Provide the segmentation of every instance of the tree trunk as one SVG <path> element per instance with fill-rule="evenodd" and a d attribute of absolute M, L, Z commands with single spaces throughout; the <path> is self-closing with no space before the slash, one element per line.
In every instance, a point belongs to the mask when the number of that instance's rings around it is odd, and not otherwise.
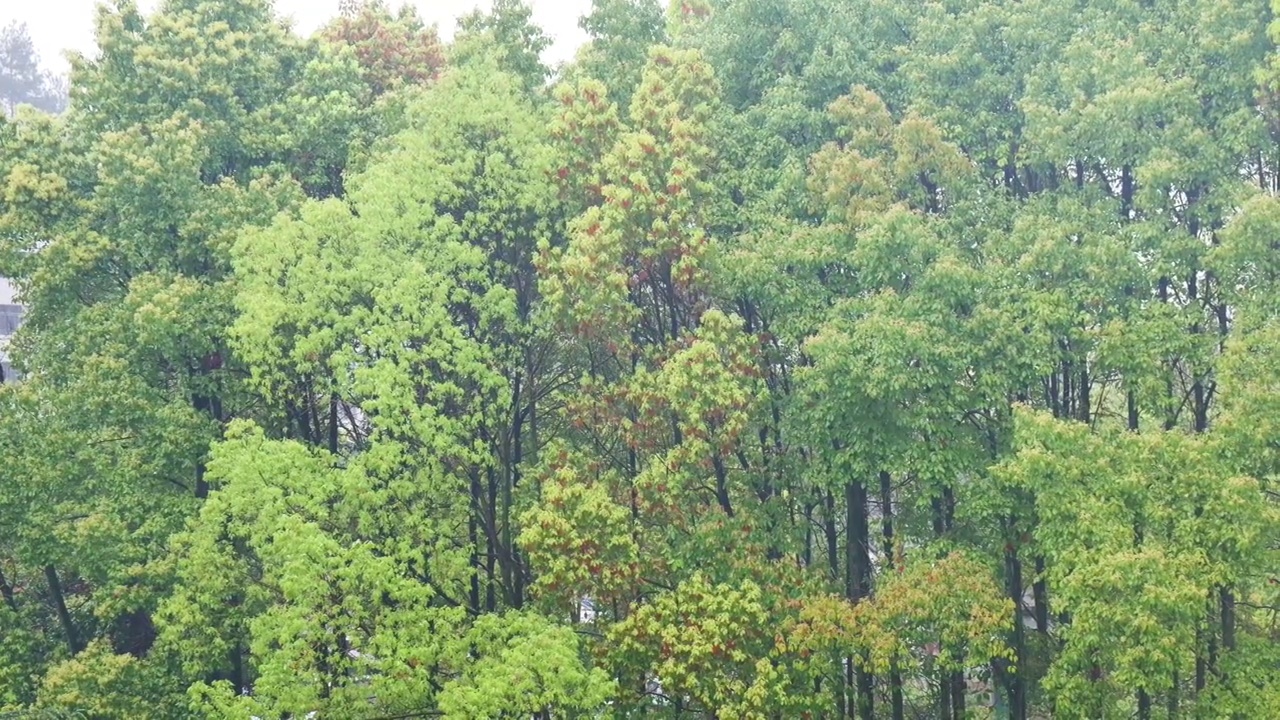
<path fill-rule="evenodd" d="M 470 603 L 472 612 L 478 615 L 481 611 L 480 569 L 479 548 L 479 522 L 478 517 L 481 511 L 482 489 L 478 471 L 472 469 L 470 481 L 471 506 L 468 521 L 468 540 L 471 548 L 470 557 L 471 572 L 470 583 Z"/>
<path fill-rule="evenodd" d="M 1058 373 L 1055 371 L 1049 373 L 1048 392 L 1049 396 L 1048 401 L 1053 417 L 1060 418 L 1062 414 L 1060 399 L 1060 390 L 1058 386 Z"/>
<path fill-rule="evenodd" d="M 893 510 L 891 475 L 886 470 L 879 473 L 884 562 L 884 566 L 892 571 L 895 567 Z M 901 672 L 897 660 L 893 660 L 889 677 L 891 712 L 892 720 L 904 720 L 905 713 Z"/>
<path fill-rule="evenodd" d="M 824 510 L 823 527 L 832 582 L 839 582 L 841 576 L 838 543 L 838 536 L 835 517 L 836 513 L 834 493 L 824 490 L 823 495 Z"/>
<path fill-rule="evenodd" d="M 1122 168 L 1121 175 L 1121 209 L 1120 211 L 1122 220 L 1128 220 L 1132 219 L 1134 188 L 1134 182 L 1132 166 L 1126 165 Z"/>
<path fill-rule="evenodd" d="M 868 500 L 866 487 L 862 482 L 850 481 L 846 486 L 847 563 L 846 588 L 848 599 L 855 604 L 869 597 L 871 574 L 869 548 Z M 858 667 L 851 657 L 850 662 L 854 667 L 857 690 L 857 713 L 860 720 L 874 720 L 873 676 L 867 671 Z"/>
<path fill-rule="evenodd" d="M 953 720 L 952 705 L 952 694 L 950 684 L 950 674 L 939 666 L 938 673 L 938 680 L 939 716 L 940 720 Z"/>
<path fill-rule="evenodd" d="M 223 410 L 222 401 L 215 390 L 209 394 L 204 394 L 203 390 L 193 393 L 191 400 L 193 407 L 199 414 L 207 416 L 221 427 L 223 420 Z M 207 380 L 211 374 L 222 366 L 222 353 L 215 351 L 201 360 L 199 368 L 187 374 L 192 380 L 203 379 Z M 200 457 L 197 458 L 195 484 L 195 494 L 197 498 L 204 499 L 208 497 L 209 487 L 205 477 L 206 468 L 204 455 L 209 448 L 205 447 L 200 450 Z"/>
<path fill-rule="evenodd" d="M 1088 424 L 1091 422 L 1091 383 L 1088 371 L 1088 366 L 1086 361 L 1082 361 L 1081 365 L 1078 389 L 1078 418 L 1081 423 Z"/>
<path fill-rule="evenodd" d="M 1215 612 L 1218 600 L 1214 591 L 1210 590 L 1206 599 L 1206 620 L 1197 630 L 1198 645 L 1196 658 L 1195 681 L 1195 690 L 1197 695 L 1207 687 L 1208 675 L 1215 672 L 1217 656 L 1217 647 L 1215 627 L 1216 623 Z"/>
<path fill-rule="evenodd" d="M 501 551 L 498 540 L 497 510 L 499 489 L 499 482 L 496 471 L 491 467 L 487 469 L 487 500 L 484 520 L 486 545 L 485 568 L 487 582 L 486 587 L 486 610 L 491 613 L 497 609 L 496 587 L 498 583 L 497 576 L 500 571 L 497 567 L 497 557 Z"/>
<path fill-rule="evenodd" d="M 965 674 L 963 670 L 959 671 L 955 671 L 951 673 L 950 690 L 952 697 L 951 703 L 953 716 L 953 720 L 964 720 L 966 712 L 966 692 L 967 688 Z"/>
<path fill-rule="evenodd" d="M 1006 545 L 1007 594 L 1014 604 L 1013 649 L 1014 653 L 1015 673 L 1005 673 L 1006 682 L 1009 696 L 1010 720 L 1027 720 L 1025 671 L 1026 655 L 1025 629 L 1022 620 L 1022 603 L 1023 587 L 1022 568 L 1016 546 L 1010 538 Z M 1006 522 L 1011 533 L 1016 526 L 1016 519 L 1011 518 Z"/>
<path fill-rule="evenodd" d="M 1206 680 L 1206 664 L 1204 642 L 1204 634 L 1202 629 L 1197 629 L 1196 635 L 1197 645 L 1195 665 L 1194 690 L 1197 695 L 1205 688 Z"/>
<path fill-rule="evenodd" d="M 1236 627 L 1235 596 L 1230 589 L 1224 587 L 1219 589 L 1221 633 L 1223 652 L 1228 652 L 1234 650 L 1236 646 L 1235 631 Z"/>
<path fill-rule="evenodd" d="M 894 661 L 890 670 L 890 693 L 891 715 L 892 720 L 905 720 L 905 711 L 902 676 L 900 668 L 896 660 Z"/>
<path fill-rule="evenodd" d="M 517 372 L 513 385 L 511 441 L 511 450 L 507 476 L 509 480 L 503 484 L 502 509 L 502 542 L 509 561 L 504 565 L 504 579 L 511 591 L 510 602 L 515 609 L 520 609 L 523 605 L 523 571 L 518 550 L 514 538 L 511 517 L 514 490 L 519 484 L 523 459 L 523 430 L 525 411 L 522 402 L 522 376 Z"/>
<path fill-rule="evenodd" d="M 1127 429 L 1131 432 L 1139 432 L 1139 417 L 1137 407 L 1135 391 L 1130 389 L 1127 393 L 1127 406 L 1128 410 Z M 1151 697 L 1143 687 L 1137 690 L 1138 720 L 1151 720 Z M 1134 533 L 1134 539 L 1135 547 L 1140 547 L 1143 541 L 1144 534 L 1143 529 L 1139 521 L 1135 520 Z"/>
<path fill-rule="evenodd" d="M 247 690 L 248 684 L 245 674 L 244 659 L 244 649 L 238 641 L 233 643 L 230 651 L 232 667 L 232 680 L 234 692 L 239 695 Z"/>
<path fill-rule="evenodd" d="M 2 595 L 6 605 L 10 607 L 13 612 L 17 613 L 18 609 L 12 587 L 8 582 L 1 569 L 0 572 L 0 595 Z"/>
<path fill-rule="evenodd" d="M 209 488 L 208 482 L 205 477 L 206 473 L 206 462 L 204 456 L 208 448 L 207 447 L 200 449 L 200 455 L 197 459 L 195 470 L 195 483 L 194 487 L 195 497 L 202 500 L 208 498 Z M 193 406 L 197 413 L 202 415 L 208 413 L 210 406 L 208 399 L 202 396 L 196 396 L 193 400 Z"/>
<path fill-rule="evenodd" d="M 716 487 L 715 492 L 717 500 L 722 510 L 728 518 L 733 518 L 735 514 L 732 505 L 728 489 L 727 471 L 722 459 L 718 453 L 712 455 L 712 462 L 716 477 Z"/>
<path fill-rule="evenodd" d="M 882 528 L 884 561 L 885 567 L 894 568 L 894 532 L 891 476 L 887 471 L 881 471 L 879 475 L 879 485 L 882 520 Z"/>
<path fill-rule="evenodd" d="M 847 662 L 847 658 L 837 657 L 835 659 L 837 670 L 837 685 L 835 693 L 836 699 L 836 718 L 842 720 L 850 715 L 847 710 L 847 695 L 850 684 L 846 676 L 844 664 Z"/>
<path fill-rule="evenodd" d="M 1037 631 L 1042 634 L 1048 634 L 1049 628 L 1050 610 L 1047 589 L 1047 581 L 1045 577 L 1046 568 L 1045 559 L 1041 554 L 1035 557 L 1036 579 L 1033 585 L 1033 598 L 1035 606 L 1035 618 Z M 1016 601 L 1021 603 L 1021 597 Z"/>
<path fill-rule="evenodd" d="M 942 717 L 951 720 L 956 709 L 956 684 L 958 673 L 961 687 L 959 693 L 960 712 L 963 713 L 964 696 L 963 683 L 963 673 L 940 670 L 939 680 L 940 684 L 939 692 L 941 701 Z M 955 497 L 951 486 L 945 486 L 942 492 L 942 497 L 933 501 L 933 529 L 936 536 L 941 537 L 943 533 L 950 531 L 954 524 Z"/>
<path fill-rule="evenodd" d="M 828 558 L 832 581 L 837 583 L 841 577 L 840 558 L 838 546 L 838 539 L 834 493 L 825 490 L 822 494 L 823 508 L 823 530 L 826 542 Z M 837 712 L 836 717 L 842 719 L 851 716 L 851 709 L 847 700 L 849 689 L 853 686 L 846 674 L 845 663 L 849 662 L 848 658 L 837 657 L 837 686 L 836 690 Z"/>
<path fill-rule="evenodd" d="M 956 501 L 953 487 L 948 484 L 943 490 L 944 527 L 946 531 L 950 531 L 954 529 L 954 524 L 956 505 Z"/>
<path fill-rule="evenodd" d="M 329 394 L 329 443 L 328 441 L 329 452 L 335 455 L 338 455 L 338 397 L 337 393 Z"/>
<path fill-rule="evenodd" d="M 1062 406 L 1062 413 L 1061 417 L 1065 419 L 1070 419 L 1074 417 L 1075 390 L 1073 384 L 1074 375 L 1073 364 L 1070 359 L 1064 359 L 1061 367 L 1062 379 L 1061 384 Z M 1063 353 L 1068 352 L 1069 349 L 1064 341 L 1062 344 Z"/>
<path fill-rule="evenodd" d="M 816 504 L 812 501 L 806 501 L 803 508 L 802 515 L 804 519 L 805 536 L 802 554 L 802 566 L 807 569 L 812 567 L 813 555 L 814 533 L 813 529 L 814 521 L 813 512 Z"/>
<path fill-rule="evenodd" d="M 81 639 L 66 605 L 62 587 L 54 565 L 50 564 L 44 567 L 44 572 L 60 623 L 62 626 L 67 643 L 73 655 L 84 649 Z"/>

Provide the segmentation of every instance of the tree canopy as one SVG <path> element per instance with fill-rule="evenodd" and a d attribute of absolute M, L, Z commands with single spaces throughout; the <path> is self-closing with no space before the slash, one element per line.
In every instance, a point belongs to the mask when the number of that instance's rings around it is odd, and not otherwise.
<path fill-rule="evenodd" d="M 73 56 L 68 107 L 55 105 L 23 28 L 0 32 L 0 268 L 26 309 L 7 350 L 22 379 L 0 389 L 0 714 L 37 718 L 795 718 L 1280 718 L 1280 165 L 1280 4 L 1267 1 L 994 0 L 596 0 L 580 24 L 590 40 L 558 68 L 543 62 L 550 41 L 523 0 L 501 0 L 462 18 L 449 43 L 411 10 L 355 0 L 309 38 L 295 34 L 266 0 L 166 0 L 151 14 L 121 0 L 97 8 L 98 56 Z"/>

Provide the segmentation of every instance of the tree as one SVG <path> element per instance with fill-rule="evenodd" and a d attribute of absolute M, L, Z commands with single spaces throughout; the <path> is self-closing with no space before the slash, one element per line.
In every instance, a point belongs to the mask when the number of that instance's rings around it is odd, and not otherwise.
<path fill-rule="evenodd" d="M 579 26 L 591 36 L 591 42 L 582 49 L 571 71 L 602 82 L 608 90 L 609 99 L 624 112 L 629 109 L 632 94 L 639 83 L 650 47 L 662 43 L 666 38 L 661 5 L 657 0 L 594 0 L 590 12 L 579 19 Z"/>
<path fill-rule="evenodd" d="M 14 22 L 0 30 L 0 100 L 3 104 L 6 117 L 14 115 L 18 105 L 27 104 L 48 112 L 57 113 L 65 109 L 67 93 L 63 79 L 40 69 L 40 61 L 25 23 Z"/>
<path fill-rule="evenodd" d="M 420 19 L 409 6 L 403 6 L 398 15 L 393 15 L 381 1 L 347 3 L 341 16 L 319 31 L 319 36 L 328 42 L 352 49 L 362 70 L 362 76 L 376 97 L 404 85 L 425 84 L 437 77 L 444 63 L 444 49 L 434 28 L 425 27 Z"/>
<path fill-rule="evenodd" d="M 525 0 L 495 0 L 489 13 L 478 9 L 458 19 L 458 35 L 452 47 L 451 62 L 460 66 L 473 62 L 495 59 L 503 71 L 519 79 L 527 92 L 541 91 L 551 71 L 542 63 L 541 55 L 551 44 L 551 40 L 539 27 L 532 23 L 532 9 Z"/>
<path fill-rule="evenodd" d="M 183 702 L 164 681 L 172 669 L 154 649 L 155 613 L 172 580 L 165 559 L 169 541 L 207 496 L 206 453 L 228 418 L 252 414 L 258 401 L 247 390 L 226 338 L 233 315 L 228 246 L 243 226 L 267 222 L 278 210 L 299 203 L 305 189 L 321 195 L 338 189 L 363 88 L 354 63 L 313 52 L 278 28 L 266 3 L 171 3 L 147 20 L 128 2 L 98 13 L 99 59 L 73 59 L 74 108 L 56 121 L 24 112 L 0 128 L 5 147 L 0 215 L 3 274 L 14 279 L 27 306 L 26 321 L 12 345 L 26 382 L 6 394 L 3 433 L 10 444 L 3 476 L 5 516 L 14 523 L 2 555 L 11 604 L 28 638 L 44 636 L 40 652 L 28 659 L 19 702 L 73 710 L 89 678 L 101 672 L 102 712 L 137 713 L 136 688 L 168 687 L 150 700 L 159 715 L 181 714 Z"/>
<path fill-rule="evenodd" d="M 366 170 L 350 179 L 347 198 L 313 201 L 242 238 L 233 249 L 240 317 L 231 328 L 232 343 L 258 390 L 278 411 L 216 446 L 209 476 L 214 489 L 176 558 L 181 590 L 165 607 L 162 636 L 189 666 L 217 670 L 214 682 L 202 686 L 208 708 L 246 707 L 257 713 L 358 712 L 372 691 L 383 713 L 437 706 L 458 717 L 477 716 L 493 700 L 473 696 L 512 661 L 500 655 L 470 665 L 468 646 L 495 647 L 499 609 L 519 610 L 525 601 L 528 569 L 515 541 L 514 517 L 527 497 L 524 454 L 537 455 L 536 404 L 545 392 L 540 342 L 531 332 L 533 247 L 556 230 L 546 222 L 556 204 L 540 117 L 516 79 L 485 67 L 469 66 L 450 73 L 410 108 L 412 126 L 391 139 Z M 528 629 L 499 637 L 548 649 L 548 682 L 567 682 L 565 663 L 574 662 L 587 687 L 543 686 L 530 709 L 573 707 L 601 694 L 608 683 L 578 660 L 573 637 L 530 618 Z M 300 623 L 328 629 L 316 636 L 294 636 Z M 243 591 L 232 612 L 225 611 L 223 597 Z M 340 548 L 358 548 L 357 555 L 339 557 Z M 235 699 L 239 688 L 250 688 L 249 699 Z"/>

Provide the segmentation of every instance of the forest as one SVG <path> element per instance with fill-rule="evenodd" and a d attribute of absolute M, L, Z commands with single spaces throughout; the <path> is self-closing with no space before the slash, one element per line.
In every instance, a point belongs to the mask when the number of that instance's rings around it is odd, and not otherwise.
<path fill-rule="evenodd" d="M 295 32 L 267 0 L 165 0 L 146 14 L 131 0 L 109 0 L 96 13 L 97 56 L 73 55 L 67 109 L 54 114 L 25 105 L 0 118 L 0 275 L 15 286 L 25 319 L 7 345 L 18 379 L 0 386 L 0 718 L 322 720 L 641 718 L 698 720 L 1280 719 L 1280 0 L 596 0 L 580 23 L 590 38 L 570 61 L 550 68 L 541 58 L 551 41 L 522 0 L 501 0 L 463 17 L 448 40 L 413 11 L 370 0 L 344 0 L 340 14 L 308 37 Z"/>

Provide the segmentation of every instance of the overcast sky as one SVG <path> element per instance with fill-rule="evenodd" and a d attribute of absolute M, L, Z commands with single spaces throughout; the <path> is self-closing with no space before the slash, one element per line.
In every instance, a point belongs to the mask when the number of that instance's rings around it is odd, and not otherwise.
<path fill-rule="evenodd" d="M 62 72 L 68 68 L 62 54 L 66 49 L 89 53 L 94 52 L 93 17 L 98 0 L 0 0 L 0 26 L 15 20 L 26 22 L 46 67 Z M 591 0 L 532 0 L 534 19 L 555 42 L 545 59 L 553 64 L 570 58 L 586 37 L 577 26 L 577 19 L 589 9 Z M 452 37 L 457 17 L 479 6 L 489 7 L 491 0 L 392 0 L 387 4 L 395 8 L 405 4 L 415 5 L 426 22 L 437 24 L 443 37 Z M 277 14 L 294 18 L 296 31 L 307 35 L 337 13 L 339 0 L 275 0 Z M 139 6 L 148 11 L 159 5 L 160 0 L 139 0 Z"/>

